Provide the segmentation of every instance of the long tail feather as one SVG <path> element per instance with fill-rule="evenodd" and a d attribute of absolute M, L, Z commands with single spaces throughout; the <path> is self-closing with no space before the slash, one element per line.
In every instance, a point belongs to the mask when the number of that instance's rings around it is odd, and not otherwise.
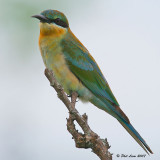
<path fill-rule="evenodd" d="M 127 123 L 127 122 L 120 120 L 118 120 L 121 124 L 127 131 L 136 141 L 145 151 L 148 155 L 150 153 L 148 153 L 149 151 L 152 155 L 153 153 L 150 148 L 145 141 L 135 129 L 132 125 Z"/>

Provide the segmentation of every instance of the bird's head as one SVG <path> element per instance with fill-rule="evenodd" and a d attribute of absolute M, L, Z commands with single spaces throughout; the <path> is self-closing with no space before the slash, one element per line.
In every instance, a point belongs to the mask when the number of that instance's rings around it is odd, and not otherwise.
<path fill-rule="evenodd" d="M 41 34 L 46 35 L 58 35 L 56 36 L 66 33 L 67 29 L 68 31 L 69 25 L 68 21 L 66 17 L 63 13 L 62 13 L 56 10 L 46 10 L 42 12 L 38 15 L 33 15 L 32 17 L 36 18 L 40 20 L 40 30 Z"/>

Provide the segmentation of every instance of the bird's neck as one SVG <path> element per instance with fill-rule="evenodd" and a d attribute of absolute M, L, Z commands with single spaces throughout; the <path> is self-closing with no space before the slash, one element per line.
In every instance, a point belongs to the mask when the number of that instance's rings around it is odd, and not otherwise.
<path fill-rule="evenodd" d="M 40 24 L 40 34 L 43 38 L 44 35 L 44 37 L 47 36 L 58 38 L 59 38 L 65 35 L 67 31 L 67 29 L 65 28 L 60 27 L 55 24 L 41 23 Z"/>
<path fill-rule="evenodd" d="M 60 43 L 60 42 L 66 34 L 67 33 L 67 29 L 60 27 L 56 26 L 58 25 L 45 23 L 40 23 L 40 28 L 39 43 L 40 48 L 43 49 L 48 50 L 49 48 L 54 49 L 52 48 L 57 48 L 57 44 L 59 47 Z"/>

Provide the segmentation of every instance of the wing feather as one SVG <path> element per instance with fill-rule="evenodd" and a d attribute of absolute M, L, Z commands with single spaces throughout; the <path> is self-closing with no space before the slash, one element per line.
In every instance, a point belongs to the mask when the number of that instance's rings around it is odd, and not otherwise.
<path fill-rule="evenodd" d="M 62 40 L 61 44 L 63 53 L 70 70 L 82 83 L 85 87 L 89 89 L 93 94 L 105 103 L 110 103 L 109 108 L 121 118 L 128 122 L 129 122 L 128 118 L 127 117 L 120 108 L 118 103 L 111 90 L 107 82 L 97 64 L 93 58 L 89 53 L 88 51 L 72 33 L 71 33 L 66 36 L 66 38 Z"/>

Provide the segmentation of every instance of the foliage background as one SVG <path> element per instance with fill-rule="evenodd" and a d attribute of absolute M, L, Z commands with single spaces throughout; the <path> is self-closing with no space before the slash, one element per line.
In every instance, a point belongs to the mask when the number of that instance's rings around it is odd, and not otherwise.
<path fill-rule="evenodd" d="M 38 46 L 38 38 L 39 30 L 38 21 L 31 18 L 31 15 L 38 14 L 43 10 L 48 9 L 56 9 L 65 13 L 69 20 L 71 29 L 88 49 L 96 60 L 102 70 L 122 108 L 128 116 L 135 127 L 148 143 L 155 154 L 152 156 L 147 156 L 144 160 L 156 159 L 160 159 L 160 129 L 159 125 L 160 117 L 160 103 L 159 99 L 160 83 L 160 10 L 160 1 L 156 0 L 86 0 L 67 0 L 47 0 L 43 1 L 21 0 L 0 0 L 0 7 L 0 98 L 0 159 L 5 160 L 39 160 L 68 159 L 72 160 L 77 159 L 86 159 L 99 160 L 96 156 L 88 150 L 80 149 L 76 149 L 70 135 L 66 129 L 66 117 L 68 117 L 68 112 L 62 103 L 58 100 L 55 92 L 49 85 L 49 83 L 43 73 L 44 67 Z M 118 159 L 115 154 L 131 154 L 136 155 L 141 154 L 145 154 L 143 151 L 116 120 L 104 112 L 89 104 L 82 104 L 80 101 L 77 105 L 78 110 L 82 113 L 86 112 L 89 117 L 89 123 L 92 129 L 98 133 L 102 138 L 107 137 L 111 147 L 110 151 L 113 153 L 113 158 Z"/>

